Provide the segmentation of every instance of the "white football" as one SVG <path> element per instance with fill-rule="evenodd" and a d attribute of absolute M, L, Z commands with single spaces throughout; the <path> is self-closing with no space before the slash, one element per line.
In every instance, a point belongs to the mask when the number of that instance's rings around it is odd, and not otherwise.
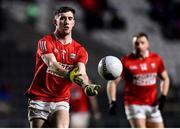
<path fill-rule="evenodd" d="M 114 80 L 120 76 L 122 72 L 123 67 L 121 62 L 120 59 L 116 58 L 118 57 L 112 56 L 107 56 L 103 57 L 99 62 L 98 67 L 98 72 L 100 76 L 106 80 Z"/>

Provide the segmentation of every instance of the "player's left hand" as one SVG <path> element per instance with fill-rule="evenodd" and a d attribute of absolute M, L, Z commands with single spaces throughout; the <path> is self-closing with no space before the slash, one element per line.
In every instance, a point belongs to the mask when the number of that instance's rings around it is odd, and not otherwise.
<path fill-rule="evenodd" d="M 161 95 L 158 100 L 159 110 L 162 111 L 165 105 L 166 100 L 166 96 L 165 95 Z"/>
<path fill-rule="evenodd" d="M 89 96 L 93 96 L 98 95 L 99 91 L 101 87 L 100 85 L 94 84 L 88 84 L 90 85 L 86 85 L 84 88 L 84 90 L 85 94 Z"/>

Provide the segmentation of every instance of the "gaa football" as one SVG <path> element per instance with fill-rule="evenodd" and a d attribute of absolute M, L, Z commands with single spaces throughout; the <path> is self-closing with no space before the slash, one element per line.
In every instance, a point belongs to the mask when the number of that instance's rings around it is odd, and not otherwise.
<path fill-rule="evenodd" d="M 104 57 L 99 61 L 98 66 L 98 72 L 101 77 L 106 80 L 114 80 L 119 77 L 122 72 L 123 67 L 121 62 L 120 59 L 116 58 L 118 57 L 112 56 L 106 56 Z"/>

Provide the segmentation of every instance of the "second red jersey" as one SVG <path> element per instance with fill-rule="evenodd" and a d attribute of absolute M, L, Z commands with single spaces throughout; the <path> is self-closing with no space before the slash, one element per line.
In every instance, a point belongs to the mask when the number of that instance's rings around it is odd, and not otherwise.
<path fill-rule="evenodd" d="M 136 57 L 133 53 L 129 55 L 122 58 L 123 67 L 123 71 L 122 76 L 124 78 L 125 82 L 125 98 L 124 96 L 125 105 L 134 104 L 147 105 L 151 105 L 156 101 L 157 97 L 157 81 L 158 75 L 164 71 L 165 69 L 164 64 L 162 60 L 159 55 L 156 54 L 148 51 L 148 56 L 143 59 L 140 59 Z"/>
<path fill-rule="evenodd" d="M 87 112 L 88 110 L 88 98 L 85 94 L 83 90 L 80 86 L 74 85 L 73 84 L 71 91 L 70 106 L 71 111 L 74 112 Z"/>
<path fill-rule="evenodd" d="M 34 78 L 30 87 L 27 92 L 28 96 L 32 99 L 46 101 L 56 101 L 54 102 L 61 101 L 69 101 L 70 95 L 70 90 L 72 83 L 69 79 L 63 77 L 55 74 L 56 73 L 51 72 L 51 69 L 45 64 L 41 58 L 41 55 L 45 54 L 52 53 L 55 55 L 57 62 L 61 65 L 66 69 L 69 70 L 73 68 L 77 65 L 78 62 L 81 62 L 85 64 L 87 63 L 88 57 L 87 53 L 84 47 L 83 47 L 78 43 L 74 40 L 72 40 L 72 43 L 64 44 L 63 44 L 52 35 L 47 35 L 40 39 L 38 43 L 38 47 L 36 55 L 36 65 Z"/>

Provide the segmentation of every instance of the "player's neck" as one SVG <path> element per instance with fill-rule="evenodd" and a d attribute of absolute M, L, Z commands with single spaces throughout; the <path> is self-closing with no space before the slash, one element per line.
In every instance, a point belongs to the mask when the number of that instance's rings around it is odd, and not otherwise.
<path fill-rule="evenodd" d="M 55 31 L 54 34 L 54 35 L 56 39 L 57 40 L 61 42 L 63 44 L 67 44 L 72 43 L 72 40 L 71 33 L 67 35 L 62 35 L 59 33 Z"/>
<path fill-rule="evenodd" d="M 143 59 L 149 56 L 149 51 L 148 50 L 143 52 L 142 51 L 140 52 L 133 51 L 135 52 L 133 52 L 138 58 Z"/>

